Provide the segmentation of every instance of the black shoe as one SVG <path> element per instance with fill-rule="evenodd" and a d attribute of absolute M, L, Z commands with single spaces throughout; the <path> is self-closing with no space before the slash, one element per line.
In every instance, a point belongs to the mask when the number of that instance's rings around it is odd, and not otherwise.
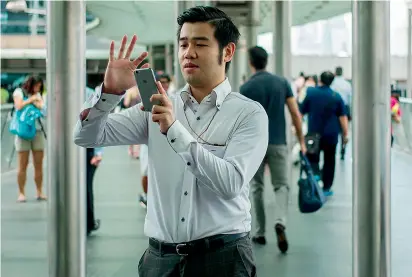
<path fill-rule="evenodd" d="M 275 231 L 277 236 L 278 246 L 279 249 L 283 254 L 287 252 L 288 248 L 288 243 L 285 232 L 285 226 L 282 226 L 284 225 L 278 223 L 278 224 L 275 225 Z"/>
<path fill-rule="evenodd" d="M 265 236 L 256 236 L 252 237 L 252 242 L 263 245 L 267 244 L 266 243 L 266 241 Z"/>
<path fill-rule="evenodd" d="M 91 233 L 92 232 L 96 231 L 100 228 L 100 224 L 101 222 L 98 218 L 97 221 L 96 219 L 92 228 L 87 230 L 87 235 L 88 237 Z"/>

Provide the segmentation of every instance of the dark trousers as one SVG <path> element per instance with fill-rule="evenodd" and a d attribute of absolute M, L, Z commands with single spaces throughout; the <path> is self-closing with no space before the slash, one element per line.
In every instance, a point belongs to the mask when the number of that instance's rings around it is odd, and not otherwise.
<path fill-rule="evenodd" d="M 217 250 L 203 253 L 196 253 L 186 256 L 182 256 L 175 254 L 161 254 L 158 249 L 150 246 L 144 253 L 139 262 L 138 269 L 139 277 L 253 277 L 257 276 L 251 245 L 250 236 L 246 236 L 229 243 L 222 248 Z"/>
<path fill-rule="evenodd" d="M 324 164 L 321 172 L 319 165 L 320 158 L 320 154 L 307 154 L 307 158 L 308 158 L 310 162 L 315 175 L 321 176 L 324 186 L 324 190 L 329 190 L 332 186 L 334 178 L 336 158 L 336 152 L 337 144 L 332 144 L 325 141 L 321 139 L 320 144 L 320 149 L 323 154 Z"/>
<path fill-rule="evenodd" d="M 90 163 L 94 155 L 94 149 L 87 149 L 86 160 L 86 165 L 87 163 L 86 169 L 87 173 L 86 174 L 86 190 L 87 188 L 86 197 L 87 195 L 86 206 L 87 230 L 89 232 L 93 230 L 95 224 L 94 207 L 93 181 L 95 173 L 97 167 L 93 165 Z"/>

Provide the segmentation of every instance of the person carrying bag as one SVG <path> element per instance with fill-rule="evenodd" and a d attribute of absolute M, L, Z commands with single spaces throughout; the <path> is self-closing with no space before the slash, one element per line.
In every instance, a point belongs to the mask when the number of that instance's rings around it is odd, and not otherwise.
<path fill-rule="evenodd" d="M 32 153 L 34 169 L 34 180 L 36 184 L 36 200 L 46 200 L 46 196 L 43 193 L 43 163 L 46 133 L 41 120 L 44 116 L 44 112 L 45 104 L 42 95 L 44 88 L 43 80 L 39 77 L 35 76 L 28 76 L 21 88 L 17 88 L 13 93 L 14 107 L 14 113 L 8 129 L 12 134 L 16 135 L 14 149 L 17 153 L 18 167 L 17 181 L 19 188 L 18 202 L 26 202 L 25 189 L 26 178 L 30 152 Z"/>

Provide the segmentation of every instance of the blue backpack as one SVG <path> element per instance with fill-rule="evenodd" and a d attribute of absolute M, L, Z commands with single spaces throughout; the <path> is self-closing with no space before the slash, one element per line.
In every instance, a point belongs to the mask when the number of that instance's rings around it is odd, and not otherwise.
<path fill-rule="evenodd" d="M 42 112 L 38 108 L 31 104 L 24 106 L 24 108 L 20 110 L 16 109 L 13 116 L 9 126 L 9 130 L 12 134 L 16 135 L 21 138 L 27 140 L 31 140 L 35 137 L 36 133 L 36 127 L 35 122 L 43 116 Z"/>
<path fill-rule="evenodd" d="M 303 213 L 311 213 L 315 212 L 321 208 L 326 201 L 326 198 L 316 179 L 312 169 L 309 161 L 305 155 L 300 152 L 301 163 L 300 174 L 298 184 L 299 188 L 298 199 L 299 210 Z M 302 177 L 304 171 L 306 178 Z"/>

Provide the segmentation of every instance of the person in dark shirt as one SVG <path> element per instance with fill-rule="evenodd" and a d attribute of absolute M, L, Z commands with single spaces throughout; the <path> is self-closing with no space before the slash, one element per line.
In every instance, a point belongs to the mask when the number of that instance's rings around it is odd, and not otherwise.
<path fill-rule="evenodd" d="M 330 87 L 334 78 L 334 74 L 328 70 L 320 75 L 319 87 L 308 87 L 306 96 L 300 108 L 302 114 L 308 114 L 308 134 L 312 134 L 316 133 L 320 135 L 320 150 L 323 154 L 324 162 L 322 172 L 319 167 L 320 153 L 314 154 L 306 154 L 311 163 L 312 168 L 316 176 L 323 181 L 323 189 L 326 196 L 331 196 L 333 193 L 331 189 L 333 183 L 335 168 L 335 160 L 337 143 L 341 130 L 344 144 L 348 142 L 348 120 L 344 102 L 340 94 L 334 91 Z"/>
<path fill-rule="evenodd" d="M 288 247 L 285 231 L 289 191 L 289 159 L 286 136 L 285 104 L 287 105 L 295 127 L 297 136 L 301 146 L 301 151 L 306 152 L 306 148 L 302 131 L 302 123 L 301 118 L 296 100 L 292 92 L 291 86 L 285 78 L 274 75 L 266 71 L 268 56 L 267 52 L 262 48 L 257 46 L 249 49 L 249 61 L 253 75 L 240 89 L 240 93 L 249 98 L 260 103 L 264 107 L 269 119 L 269 143 L 265 158 L 251 182 L 251 187 L 256 215 L 257 231 L 252 241 L 259 244 L 265 244 L 265 215 L 263 199 L 265 165 L 269 165 L 271 176 L 272 184 L 274 188 L 276 199 L 276 208 L 275 229 L 277 236 L 279 249 L 284 253 L 287 251 Z"/>

